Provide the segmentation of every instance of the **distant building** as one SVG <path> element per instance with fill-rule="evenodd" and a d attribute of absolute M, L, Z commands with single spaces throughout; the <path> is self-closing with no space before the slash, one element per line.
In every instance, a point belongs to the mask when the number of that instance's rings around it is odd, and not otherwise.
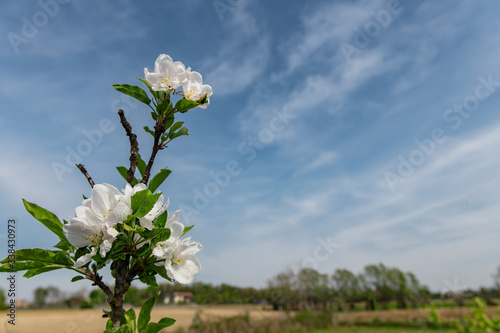
<path fill-rule="evenodd" d="M 19 308 L 28 308 L 29 304 L 26 300 L 18 300 L 20 301 L 16 301 L 16 307 Z"/>
<path fill-rule="evenodd" d="M 165 298 L 164 301 L 165 304 L 181 304 L 179 303 L 188 304 L 193 303 L 194 297 L 193 293 L 191 292 L 173 292 L 173 293 Z"/>

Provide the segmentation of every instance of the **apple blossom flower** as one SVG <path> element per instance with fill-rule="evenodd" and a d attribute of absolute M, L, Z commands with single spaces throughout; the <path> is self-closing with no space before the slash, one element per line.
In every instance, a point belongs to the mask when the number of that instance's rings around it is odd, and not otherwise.
<path fill-rule="evenodd" d="M 161 54 L 155 61 L 155 69 L 153 73 L 150 73 L 145 67 L 144 72 L 146 79 L 155 91 L 168 91 L 176 89 L 183 84 L 187 77 L 189 68 L 187 70 L 183 63 L 178 61 L 174 62 L 171 57 L 165 54 Z"/>
<path fill-rule="evenodd" d="M 187 284 L 194 281 L 194 274 L 198 273 L 201 269 L 201 265 L 198 260 L 198 259 L 193 256 L 203 248 L 200 243 L 191 241 L 189 236 L 181 241 L 177 241 L 170 249 L 169 253 L 167 253 L 168 257 L 165 261 L 165 268 L 168 276 L 177 282 L 183 284 Z"/>
<path fill-rule="evenodd" d="M 172 217 L 169 220 L 165 226 L 171 230 L 170 238 L 165 241 L 157 243 L 151 253 L 160 260 L 156 265 L 164 265 L 168 276 L 178 282 L 184 284 L 190 283 L 194 281 L 194 274 L 198 273 L 201 269 L 199 261 L 193 256 L 203 248 L 200 243 L 191 241 L 190 236 L 180 241 L 180 237 L 184 234 L 184 225 L 178 222 L 179 215 L 180 211 L 176 211 Z"/>
<path fill-rule="evenodd" d="M 75 209 L 75 218 L 69 218 L 69 223 L 63 226 L 63 232 L 69 243 L 78 248 L 85 247 L 91 248 L 91 253 L 86 254 L 78 259 L 75 264 L 77 268 L 91 261 L 92 256 L 96 254 L 98 250 L 100 255 L 104 258 L 111 248 L 113 242 L 119 233 L 114 227 L 117 223 L 121 223 L 125 218 L 133 212 L 123 199 L 125 198 L 116 188 L 111 185 L 103 183 L 94 185 L 90 198 L 84 200 L 81 205 Z"/>
<path fill-rule="evenodd" d="M 170 234 L 169 238 L 165 241 L 156 243 L 155 247 L 151 253 L 159 259 L 166 259 L 170 257 L 170 252 L 173 251 L 173 247 L 179 240 L 183 233 L 184 229 L 184 225 L 180 223 L 176 222 L 172 222 L 168 227 L 166 225 L 166 228 L 170 229 Z"/>
<path fill-rule="evenodd" d="M 85 247 L 91 248 L 91 253 L 85 255 L 79 258 L 75 264 L 76 268 L 90 262 L 92 256 L 96 254 L 98 249 L 101 256 L 104 258 L 111 248 L 113 242 L 119 234 L 117 230 L 103 221 L 104 220 L 88 207 L 81 206 L 76 209 L 76 218 L 70 218 L 70 223 L 63 225 L 63 232 L 69 243 L 78 248 Z"/>
<path fill-rule="evenodd" d="M 126 198 L 116 188 L 109 184 L 104 183 L 102 184 L 96 184 L 91 191 L 91 197 L 83 202 L 83 207 L 89 207 L 102 221 L 110 226 L 114 226 L 116 224 L 124 221 L 132 212 L 131 207 L 127 205 Z M 78 210 L 83 208 L 78 207 L 76 212 L 78 218 Z"/>
<path fill-rule="evenodd" d="M 205 104 L 199 106 L 205 110 L 210 103 L 209 97 L 213 94 L 211 85 L 203 85 L 203 80 L 201 74 L 197 72 L 192 72 L 188 70 L 188 74 L 187 81 L 182 85 L 184 97 L 189 100 L 198 102 L 202 101 L 206 97 L 207 99 Z"/>

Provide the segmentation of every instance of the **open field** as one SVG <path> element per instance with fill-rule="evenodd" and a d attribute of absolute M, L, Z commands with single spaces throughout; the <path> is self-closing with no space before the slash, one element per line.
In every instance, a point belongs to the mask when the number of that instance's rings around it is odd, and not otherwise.
<path fill-rule="evenodd" d="M 92 333 L 103 332 L 107 319 L 102 318 L 103 313 L 101 309 L 94 309 L 44 310 L 37 310 L 19 309 L 16 313 L 16 323 L 15 327 L 6 324 L 5 315 L 2 315 L 2 323 L 0 332 L 21 333 Z M 170 317 L 178 320 L 172 327 L 164 330 L 163 332 L 173 332 L 180 327 L 188 328 L 191 324 L 197 310 L 200 315 L 201 319 L 215 319 L 219 317 L 227 317 L 245 314 L 246 308 L 253 318 L 257 319 L 268 318 L 279 318 L 279 314 L 271 311 L 261 311 L 262 307 L 250 305 L 238 306 L 171 306 L 155 307 L 152 313 L 152 321 L 156 322 L 163 317 Z M 136 314 L 139 314 L 141 308 L 135 308 Z"/>
<path fill-rule="evenodd" d="M 434 333 L 449 333 L 449 329 L 432 329 L 434 330 L 426 329 L 421 329 L 415 328 L 417 329 L 403 328 L 383 328 L 361 327 L 337 327 L 330 330 L 321 330 L 311 331 L 308 333 L 421 333 L 425 332 Z"/>
<path fill-rule="evenodd" d="M 0 332 L 21 333 L 94 333 L 103 331 L 107 320 L 102 317 L 102 309 L 68 310 L 35 310 L 19 309 L 16 313 L 16 326 L 7 325 L 4 318 L 0 330 Z M 244 314 L 246 310 L 255 322 L 266 318 L 279 320 L 281 314 L 271 311 L 263 311 L 261 306 L 246 305 L 206 306 L 166 306 L 154 308 L 151 320 L 156 321 L 163 317 L 171 317 L 177 320 L 176 325 L 162 332 L 175 332 L 179 327 L 188 328 L 191 324 L 197 311 L 202 320 L 215 320 L 222 317 L 229 317 Z M 377 319 L 380 323 L 389 322 L 411 322 L 424 323 L 427 317 L 427 311 L 420 309 L 413 310 L 391 310 L 372 312 L 364 311 L 349 313 L 335 313 L 333 322 L 370 323 Z M 316 331 L 315 333 L 341 332 L 346 333 L 350 332 L 363 333 L 367 332 L 380 333 L 421 332 L 446 332 L 446 330 L 440 331 L 436 330 L 399 328 L 395 329 L 385 328 L 380 329 L 359 327 L 359 328 L 337 327 L 333 330 L 323 331 Z M 452 318 L 457 319 L 471 312 L 471 308 L 445 308 L 436 310 L 444 318 Z M 500 317 L 500 310 L 496 307 L 490 307 L 487 312 L 491 316 Z M 137 315 L 141 309 L 136 309 Z"/>

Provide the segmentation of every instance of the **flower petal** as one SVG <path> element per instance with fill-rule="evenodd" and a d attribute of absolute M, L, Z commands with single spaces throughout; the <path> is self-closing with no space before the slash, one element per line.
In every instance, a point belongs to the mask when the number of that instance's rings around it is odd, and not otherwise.
<path fill-rule="evenodd" d="M 106 221 L 107 221 L 110 226 L 114 226 L 115 224 L 123 222 L 132 212 L 131 208 L 124 202 L 119 201 L 117 204 L 112 210 L 109 216 Z"/>
<path fill-rule="evenodd" d="M 75 263 L 75 267 L 79 267 L 83 266 L 91 261 L 92 257 L 95 253 L 89 253 L 84 255 L 80 257 L 79 257 Z"/>
<path fill-rule="evenodd" d="M 82 247 L 91 246 L 93 245 L 91 239 L 94 235 L 94 232 L 90 226 L 86 223 L 80 220 L 76 219 L 71 219 L 70 223 L 63 225 L 63 232 L 66 238 L 70 244 L 78 248 Z"/>
<path fill-rule="evenodd" d="M 91 192 L 92 209 L 100 216 L 104 216 L 104 215 L 108 210 L 113 208 L 116 204 L 116 195 L 120 195 L 120 192 L 116 188 L 111 185 L 103 183 L 105 184 L 96 184 L 93 188 Z"/>
<path fill-rule="evenodd" d="M 168 219 L 165 225 L 165 227 L 169 227 L 170 224 L 176 222 L 178 222 L 180 215 L 181 210 L 176 210 L 173 215 Z"/>
<path fill-rule="evenodd" d="M 147 230 L 151 230 L 155 227 L 154 226 L 152 222 L 153 220 L 149 218 L 145 217 L 141 217 L 143 218 L 139 218 L 139 220 L 141 227 L 146 228 Z"/>
<path fill-rule="evenodd" d="M 180 223 L 176 222 L 172 222 L 168 227 L 171 231 L 170 238 L 167 240 L 173 242 L 171 241 L 177 240 L 182 236 L 184 229 L 184 225 Z"/>

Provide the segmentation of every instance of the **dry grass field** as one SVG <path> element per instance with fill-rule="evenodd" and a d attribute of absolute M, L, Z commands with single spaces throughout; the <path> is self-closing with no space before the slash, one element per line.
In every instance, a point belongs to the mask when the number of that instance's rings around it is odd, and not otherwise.
<path fill-rule="evenodd" d="M 16 314 L 16 326 L 8 325 L 3 318 L 0 332 L 13 333 L 94 333 L 103 332 L 107 319 L 102 318 L 102 310 L 97 309 L 75 310 L 34 310 L 20 309 Z M 263 311 L 261 306 L 243 305 L 234 306 L 168 306 L 158 307 L 153 310 L 152 320 L 157 321 L 163 317 L 171 317 L 177 320 L 176 324 L 170 328 L 164 330 L 163 332 L 175 332 L 179 327 L 186 328 L 190 326 L 197 311 L 202 320 L 216 320 L 217 318 L 241 315 L 248 311 L 253 321 L 257 321 L 268 318 L 279 321 L 279 313 L 271 311 Z M 402 322 L 414 321 L 424 323 L 428 314 L 426 310 L 420 309 L 416 310 L 392 310 L 372 312 L 364 311 L 349 313 L 335 313 L 334 322 L 362 322 L 371 323 L 375 318 L 381 321 Z M 457 319 L 471 312 L 471 308 L 445 308 L 436 310 L 444 319 Z M 490 307 L 487 312 L 491 316 L 500 317 L 500 310 L 496 307 Z M 141 309 L 136 309 L 137 316 Z"/>
<path fill-rule="evenodd" d="M 35 310 L 19 309 L 16 313 L 16 326 L 8 325 L 4 319 L 6 314 L 2 315 L 2 323 L 0 332 L 17 333 L 94 333 L 103 332 L 107 319 L 102 318 L 103 311 L 99 309 L 72 310 Z M 152 317 L 152 321 L 156 322 L 163 317 L 170 317 L 177 320 L 175 324 L 161 332 L 173 332 L 180 327 L 188 328 L 191 324 L 197 310 L 200 315 L 201 319 L 215 319 L 219 317 L 226 317 L 240 315 L 244 314 L 246 309 L 254 320 L 258 320 L 264 318 L 278 318 L 280 314 L 270 311 L 261 311 L 262 306 L 244 305 L 245 306 L 236 305 L 234 306 L 166 306 L 153 308 Z M 136 313 L 138 317 L 140 309 L 136 308 Z"/>

